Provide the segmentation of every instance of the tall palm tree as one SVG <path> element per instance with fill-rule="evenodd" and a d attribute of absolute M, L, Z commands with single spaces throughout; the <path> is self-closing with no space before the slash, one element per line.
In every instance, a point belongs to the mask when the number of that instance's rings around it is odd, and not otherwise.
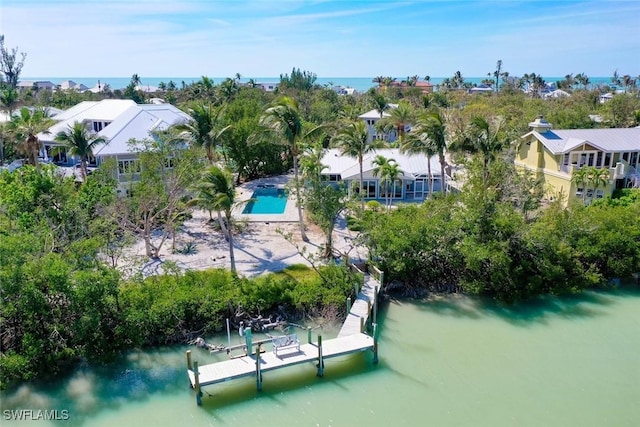
<path fill-rule="evenodd" d="M 368 142 L 369 136 L 368 130 L 364 121 L 356 119 L 352 121 L 345 127 L 341 129 L 337 135 L 333 137 L 332 142 L 336 144 L 341 151 L 341 154 L 358 159 L 359 168 L 359 196 L 361 200 L 361 207 L 364 211 L 363 167 L 363 159 L 366 154 L 373 151 L 381 146 L 377 141 Z"/>
<path fill-rule="evenodd" d="M 22 141 L 17 146 L 18 151 L 27 156 L 29 163 L 35 166 L 38 171 L 40 170 L 38 156 L 42 147 L 37 135 L 39 133 L 49 134 L 47 128 L 51 126 L 54 122 L 48 116 L 46 109 L 36 109 L 33 112 L 27 108 L 22 108 L 18 116 L 13 116 L 8 124 L 8 132 L 17 139 Z"/>
<path fill-rule="evenodd" d="M 280 138 L 280 142 L 287 146 L 293 161 L 296 200 L 298 212 L 301 237 L 304 241 L 309 241 L 305 231 L 304 222 L 302 214 L 302 201 L 300 191 L 300 186 L 298 162 L 300 153 L 300 146 L 302 141 L 305 136 L 303 132 L 303 124 L 298 103 L 296 100 L 290 97 L 285 96 L 278 99 L 274 105 L 266 109 L 259 121 L 262 126 L 264 126 Z"/>
<path fill-rule="evenodd" d="M 377 127 L 385 133 L 393 129 L 397 133 L 399 144 L 403 143 L 406 126 L 412 123 L 415 117 L 415 111 L 411 105 L 407 102 L 401 101 L 396 108 L 391 109 L 389 112 L 389 116 L 383 118 L 377 123 Z"/>
<path fill-rule="evenodd" d="M 412 138 L 417 138 L 418 141 L 414 141 L 407 143 L 404 149 L 408 152 L 421 152 L 419 148 L 424 146 L 425 151 L 421 151 L 425 154 L 433 152 L 431 155 L 438 154 L 439 161 L 441 169 L 441 192 L 446 195 L 446 163 L 445 152 L 447 148 L 446 137 L 446 123 L 439 110 L 436 110 L 423 115 L 417 120 L 415 125 L 411 130 Z M 430 187 L 430 195 L 431 193 L 432 181 Z M 429 171 L 429 176 L 431 180 L 431 174 Z"/>
<path fill-rule="evenodd" d="M 373 175 L 377 177 L 379 176 L 382 182 L 385 193 L 385 206 L 389 209 L 391 202 L 391 192 L 393 191 L 394 183 L 402 173 L 402 171 L 394 159 L 388 159 L 381 155 L 377 155 L 374 159 L 372 163 L 374 165 Z"/>
<path fill-rule="evenodd" d="M 473 117 L 467 128 L 451 146 L 452 150 L 457 151 L 466 152 L 475 155 L 480 155 L 483 163 L 483 182 L 486 184 L 489 178 L 489 165 L 496 157 L 500 153 L 509 145 L 509 135 L 504 129 L 505 123 L 503 119 L 497 119 L 490 121 L 482 117 Z"/>
<path fill-rule="evenodd" d="M 383 118 L 383 115 L 385 111 L 389 110 L 390 107 L 386 99 L 383 95 L 376 93 L 374 93 L 372 97 L 372 102 L 373 100 L 374 107 L 379 114 L 381 119 Z"/>
<path fill-rule="evenodd" d="M 67 149 L 68 153 L 74 156 L 80 157 L 81 163 L 81 174 L 83 181 L 87 178 L 87 160 L 93 155 L 93 151 L 96 146 L 106 142 L 105 138 L 90 133 L 87 126 L 80 122 L 74 122 L 67 130 L 58 132 L 54 137 L 55 141 L 61 143 Z"/>
<path fill-rule="evenodd" d="M 431 157 L 438 154 L 438 150 L 430 128 L 431 128 L 433 119 L 429 115 L 418 120 L 416 124 L 407 135 L 406 138 L 400 146 L 401 153 L 418 154 L 424 154 L 427 158 L 427 163 L 429 183 L 429 197 L 431 198 L 433 194 L 433 179 L 431 169 Z M 444 180 L 441 187 L 444 188 Z"/>
<path fill-rule="evenodd" d="M 236 203 L 235 197 L 236 193 L 233 178 L 231 172 L 214 165 L 208 168 L 203 174 L 202 178 L 195 186 L 197 197 L 191 201 L 193 204 L 197 204 L 206 209 L 216 211 L 219 223 L 222 231 L 229 244 L 229 254 L 231 269 L 232 272 L 236 272 L 232 224 L 232 211 Z M 224 218 L 221 216 L 224 212 Z"/>
<path fill-rule="evenodd" d="M 213 164 L 215 157 L 215 152 L 217 147 L 222 145 L 225 137 L 231 128 L 231 125 L 223 126 L 223 107 L 215 107 L 210 104 L 196 104 L 193 108 L 189 109 L 188 113 L 191 117 L 191 121 L 175 126 L 178 130 L 186 132 L 194 144 L 205 149 L 209 164 Z"/>

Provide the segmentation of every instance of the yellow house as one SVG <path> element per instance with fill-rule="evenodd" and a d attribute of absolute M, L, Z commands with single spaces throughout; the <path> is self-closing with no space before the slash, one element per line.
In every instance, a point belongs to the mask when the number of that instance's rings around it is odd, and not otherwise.
<path fill-rule="evenodd" d="M 615 188 L 640 187 L 640 128 L 585 129 L 553 130 L 551 124 L 540 116 L 529 124 L 531 131 L 515 142 L 515 165 L 531 171 L 544 179 L 548 200 L 561 198 L 566 202 L 572 198 L 579 198 L 588 203 L 595 198 L 609 197 Z M 597 174 L 602 179 L 594 179 L 592 174 L 578 178 L 581 169 L 590 167 L 589 172 L 603 171 Z"/>

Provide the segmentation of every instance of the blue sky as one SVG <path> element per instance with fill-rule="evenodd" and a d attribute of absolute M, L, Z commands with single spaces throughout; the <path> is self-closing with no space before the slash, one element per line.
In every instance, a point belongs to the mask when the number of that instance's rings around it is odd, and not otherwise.
<path fill-rule="evenodd" d="M 65 0 L 1 0 L 0 32 L 5 35 L 5 45 L 28 53 L 22 76 L 72 77 L 97 76 L 113 77 L 137 74 L 150 77 L 232 76 L 239 72 L 243 77 L 271 77 L 290 72 L 293 67 L 314 72 L 320 77 L 419 76 L 447 77 L 459 69 L 466 77 L 481 77 L 494 70 L 497 59 L 502 59 L 504 69 L 514 76 L 534 72 L 548 77 L 583 72 L 590 76 L 610 76 L 614 71 L 635 76 L 640 75 L 640 1 L 394 1 L 212 0 Z"/>

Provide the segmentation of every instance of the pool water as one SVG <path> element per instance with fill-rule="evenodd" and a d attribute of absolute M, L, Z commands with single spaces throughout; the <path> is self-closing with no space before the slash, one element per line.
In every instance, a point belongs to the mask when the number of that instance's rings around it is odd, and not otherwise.
<path fill-rule="evenodd" d="M 287 194 L 284 189 L 276 188 L 258 188 L 253 194 L 250 201 L 243 210 L 242 214 L 282 214 L 285 210 L 287 202 Z"/>

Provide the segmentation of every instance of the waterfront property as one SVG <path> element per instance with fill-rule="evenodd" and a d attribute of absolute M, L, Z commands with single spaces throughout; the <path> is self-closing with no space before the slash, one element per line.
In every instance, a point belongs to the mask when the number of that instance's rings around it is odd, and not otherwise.
<path fill-rule="evenodd" d="M 515 142 L 516 149 L 514 162 L 516 166 L 532 172 L 543 179 L 547 190 L 548 200 L 562 198 L 565 203 L 572 198 L 581 199 L 588 203 L 595 199 L 610 196 L 615 189 L 629 187 L 640 187 L 640 128 L 589 129 L 553 130 L 551 125 L 540 115 L 536 120 L 530 123 L 531 131 Z M 596 176 L 579 176 L 583 168 L 596 168 L 591 171 L 602 171 Z"/>
<path fill-rule="evenodd" d="M 361 193 L 365 200 L 383 200 L 389 198 L 393 201 L 422 201 L 429 196 L 430 188 L 434 192 L 441 191 L 441 166 L 436 155 L 430 158 L 421 154 L 402 154 L 399 149 L 379 149 L 363 157 L 363 188 L 361 192 L 359 188 L 360 182 L 360 175 L 359 164 L 356 158 L 341 155 L 340 150 L 336 149 L 328 149 L 320 162 L 327 167 L 322 172 L 322 177 L 326 182 L 333 183 L 343 182 L 351 193 Z M 402 172 L 393 183 L 383 182 L 382 178 L 374 174 L 375 165 L 373 162 L 378 155 L 395 160 Z"/>
<path fill-rule="evenodd" d="M 191 119 L 187 114 L 170 104 L 138 104 L 131 100 L 114 100 L 109 99 L 100 101 L 84 101 L 52 117 L 57 122 L 49 128 L 47 132 L 39 133 L 38 137 L 42 144 L 42 156 L 60 166 L 72 166 L 80 160 L 70 156 L 62 145 L 55 141 L 56 134 L 61 131 L 66 131 L 77 122 L 85 124 L 91 133 L 104 138 L 107 142 L 99 146 L 94 150 L 94 157 L 89 160 L 89 166 L 97 166 L 103 161 L 113 157 L 117 163 L 117 178 L 121 186 L 126 183 L 136 179 L 139 171 L 138 155 L 128 142 L 132 140 L 141 140 L 153 138 L 153 132 L 165 130 L 173 125 L 186 122 Z"/>
<path fill-rule="evenodd" d="M 262 341 L 252 342 L 251 329 L 245 331 L 245 345 L 230 347 L 226 349 L 228 353 L 237 347 L 244 347 L 245 355 L 216 363 L 199 366 L 197 360 L 192 363 L 191 352 L 187 350 L 187 372 L 191 387 L 196 391 L 196 401 L 199 406 L 202 402 L 202 393 L 201 388 L 235 379 L 251 376 L 255 376 L 258 391 L 262 390 L 262 373 L 309 362 L 316 362 L 317 376 L 322 377 L 324 373 L 324 360 L 372 349 L 374 363 L 378 363 L 377 318 L 378 294 L 384 281 L 384 274 L 373 267 L 375 275 L 359 272 L 363 278 L 362 287 L 355 289 L 357 297 L 352 305 L 350 299 L 347 300 L 347 317 L 337 337 L 323 342 L 320 334 L 316 342 L 312 341 L 311 329 L 307 329 L 307 344 L 301 344 L 296 334 L 291 334 Z M 263 344 L 271 343 L 272 352 L 263 352 Z M 367 325 L 370 325 L 371 335 L 366 333 Z M 211 351 L 216 352 L 226 350 L 222 348 Z"/>

